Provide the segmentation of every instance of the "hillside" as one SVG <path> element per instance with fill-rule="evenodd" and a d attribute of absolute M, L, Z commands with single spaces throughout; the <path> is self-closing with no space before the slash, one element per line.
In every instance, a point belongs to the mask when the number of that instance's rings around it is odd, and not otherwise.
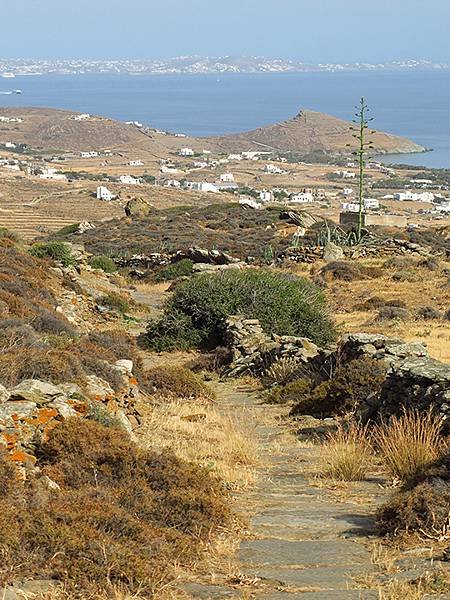
<path fill-rule="evenodd" d="M 106 149 L 124 152 L 138 150 L 161 157 L 187 146 L 201 152 L 204 148 L 216 153 L 236 152 L 250 150 L 258 150 L 306 153 L 320 150 L 329 153 L 348 153 L 348 144 L 354 144 L 350 127 L 350 123 L 322 113 L 304 110 L 295 117 L 280 123 L 246 132 L 218 137 L 200 138 L 178 137 L 174 135 L 166 135 L 151 129 L 142 130 L 134 126 L 108 118 L 96 116 L 84 121 L 73 118 L 78 113 L 52 109 L 30 108 L 13 109 L 1 108 L 2 116 L 22 118 L 22 123 L 1 123 L 0 132 L 0 143 L 10 141 L 19 144 L 26 144 L 35 149 L 70 151 L 74 152 Z M 424 148 L 407 139 L 377 131 L 373 136 L 375 153 L 393 153 L 422 152 Z"/>
<path fill-rule="evenodd" d="M 248 149 L 259 150 L 308 153 L 319 150 L 327 152 L 348 153 L 348 144 L 354 145 L 350 123 L 332 116 L 317 112 L 306 110 L 301 110 L 296 117 L 274 125 L 239 134 L 225 136 L 217 138 L 215 142 L 223 151 L 236 152 Z M 407 139 L 381 132 L 375 132 L 372 137 L 374 145 L 374 154 L 395 153 L 422 152 L 424 148 Z"/>

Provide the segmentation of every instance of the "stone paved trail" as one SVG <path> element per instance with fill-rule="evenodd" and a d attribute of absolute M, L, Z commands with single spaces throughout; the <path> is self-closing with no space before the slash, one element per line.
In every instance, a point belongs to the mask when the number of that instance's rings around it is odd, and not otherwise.
<path fill-rule="evenodd" d="M 239 591 L 228 586 L 190 585 L 189 591 L 193 597 L 208 600 L 227 598 L 255 598 L 263 600 L 362 600 L 379 598 L 378 591 L 360 588 L 354 578 L 364 578 L 376 572 L 378 568 L 372 562 L 372 545 L 376 540 L 370 538 L 373 527 L 374 497 L 379 501 L 382 493 L 376 481 L 352 484 L 350 494 L 340 496 L 310 481 L 318 450 L 313 446 L 298 443 L 294 436 L 286 434 L 281 424 L 275 420 L 281 408 L 259 404 L 256 395 L 243 388 L 232 389 L 229 384 L 221 384 L 218 391 L 220 407 L 225 413 L 253 419 L 255 436 L 259 446 L 261 461 L 257 486 L 241 501 L 242 509 L 251 511 L 251 535 L 242 543 L 237 557 L 240 571 L 246 576 L 260 578 L 252 592 Z M 414 575 L 415 571 L 408 565 L 407 574 Z M 426 597 L 444 598 L 439 595 Z M 249 406 L 252 414 L 249 418 Z"/>

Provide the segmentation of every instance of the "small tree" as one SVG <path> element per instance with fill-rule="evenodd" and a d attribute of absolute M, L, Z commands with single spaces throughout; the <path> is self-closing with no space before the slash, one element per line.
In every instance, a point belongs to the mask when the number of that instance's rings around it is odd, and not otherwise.
<path fill-rule="evenodd" d="M 355 119 L 353 121 L 357 127 L 351 127 L 354 132 L 353 136 L 358 142 L 358 147 L 352 154 L 358 158 L 359 174 L 358 190 L 359 208 L 359 214 L 357 232 L 357 242 L 361 242 L 363 223 L 364 201 L 365 175 L 366 161 L 369 156 L 369 151 L 374 147 L 370 136 L 375 131 L 369 131 L 369 123 L 374 119 L 367 117 L 369 108 L 365 101 L 364 97 L 362 97 L 359 106 L 356 107 Z"/>

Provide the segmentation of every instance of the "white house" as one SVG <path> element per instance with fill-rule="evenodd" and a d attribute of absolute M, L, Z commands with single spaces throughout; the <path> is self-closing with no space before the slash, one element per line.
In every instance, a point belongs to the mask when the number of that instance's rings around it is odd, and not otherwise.
<path fill-rule="evenodd" d="M 300 193 L 290 196 L 290 197 L 289 201 L 293 203 L 309 203 L 314 202 L 314 195 L 311 193 Z"/>
<path fill-rule="evenodd" d="M 126 124 L 129 125 L 133 125 L 139 128 L 142 128 L 143 126 L 143 124 L 138 121 L 127 121 Z"/>
<path fill-rule="evenodd" d="M 204 161 L 195 161 L 194 163 L 194 167 L 197 168 L 204 168 L 208 167 L 208 163 Z"/>
<path fill-rule="evenodd" d="M 119 177 L 119 182 L 124 185 L 139 185 L 141 184 L 141 180 L 133 177 L 129 175 L 123 175 Z"/>
<path fill-rule="evenodd" d="M 73 116 L 72 119 L 76 121 L 85 121 L 90 119 L 91 117 L 91 115 L 87 113 L 81 113 L 83 114 L 78 114 Z"/>
<path fill-rule="evenodd" d="M 207 182 L 185 182 L 185 188 L 193 191 L 219 193 L 220 191 L 218 187 L 214 184 Z"/>
<path fill-rule="evenodd" d="M 39 176 L 41 179 L 66 181 L 67 179 L 66 175 L 56 172 L 58 171 L 54 168 L 44 168 Z"/>
<path fill-rule="evenodd" d="M 448 201 L 435 206 L 437 211 L 441 212 L 450 213 L 450 201 Z"/>
<path fill-rule="evenodd" d="M 344 188 L 342 192 L 343 195 L 347 197 L 352 195 L 353 193 L 353 189 L 351 188 Z"/>
<path fill-rule="evenodd" d="M 107 201 L 111 201 L 115 199 L 116 197 L 109 189 L 104 186 L 99 186 L 96 191 L 96 195 L 97 199 L 99 199 Z"/>
<path fill-rule="evenodd" d="M 359 212 L 359 204 L 355 203 L 345 202 L 340 204 L 343 211 L 350 212 Z"/>
<path fill-rule="evenodd" d="M 179 155 L 185 157 L 190 157 L 194 156 L 195 153 L 193 149 L 189 148 L 181 148 L 179 152 Z"/>
<path fill-rule="evenodd" d="M 243 158 L 241 154 L 231 154 L 229 155 L 228 156 L 228 160 L 231 161 L 242 161 Z"/>
<path fill-rule="evenodd" d="M 175 174 L 179 172 L 179 170 L 173 167 L 162 165 L 160 169 L 160 172 L 164 174 Z"/>
<path fill-rule="evenodd" d="M 347 171 L 335 171 L 334 174 L 344 179 L 354 179 L 356 178 L 356 174 L 355 172 Z"/>
<path fill-rule="evenodd" d="M 380 207 L 380 203 L 378 199 L 372 198 L 365 198 L 364 201 L 364 205 L 365 209 L 379 209 Z"/>
<path fill-rule="evenodd" d="M 235 180 L 234 175 L 230 173 L 225 173 L 220 175 L 220 181 L 223 182 L 233 183 Z"/>
<path fill-rule="evenodd" d="M 394 200 L 401 201 L 413 201 L 431 203 L 434 199 L 434 194 L 430 192 L 424 192 L 418 193 L 410 191 L 404 191 L 406 192 L 401 192 L 393 194 Z"/>
<path fill-rule="evenodd" d="M 274 196 L 273 192 L 264 190 L 262 191 L 261 191 L 259 195 L 259 199 L 263 202 L 273 202 L 274 200 Z"/>
<path fill-rule="evenodd" d="M 82 151 L 79 155 L 83 158 L 89 158 L 98 157 L 99 153 L 95 151 Z"/>
<path fill-rule="evenodd" d="M 5 148 L 14 149 L 17 147 L 16 144 L 15 144 L 11 142 L 7 142 L 4 144 Z"/>
<path fill-rule="evenodd" d="M 178 188 L 182 187 L 180 181 L 173 179 L 170 180 L 167 180 L 164 184 L 165 187 Z"/>
<path fill-rule="evenodd" d="M 263 170 L 265 172 L 269 174 L 283 174 L 284 172 L 281 168 L 275 165 L 271 164 L 266 164 Z"/>
<path fill-rule="evenodd" d="M 144 162 L 142 160 L 138 159 L 139 160 L 130 160 L 128 164 L 129 166 L 133 167 L 137 167 L 144 166 Z"/>

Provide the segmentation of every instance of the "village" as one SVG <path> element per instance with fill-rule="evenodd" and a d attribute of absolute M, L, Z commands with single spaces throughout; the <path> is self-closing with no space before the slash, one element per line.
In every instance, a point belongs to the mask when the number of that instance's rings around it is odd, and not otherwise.
<path fill-rule="evenodd" d="M 164 190 L 163 197 L 175 204 L 190 204 L 192 193 L 205 198 L 206 203 L 237 202 L 256 210 L 272 205 L 301 206 L 317 214 L 343 224 L 354 223 L 360 209 L 358 177 L 358 166 L 352 158 L 336 157 L 335 164 L 309 163 L 279 152 L 251 150 L 226 154 L 187 146 L 167 150 L 159 156 L 142 149 L 119 148 L 89 149 L 73 152 L 67 151 L 55 154 L 14 142 L 2 135 L 0 139 L 0 180 L 14 178 L 17 187 L 25 179 L 32 186 L 34 181 L 48 187 L 48 193 L 69 191 L 75 182 L 88 185 L 88 196 L 98 201 L 119 205 L 134 195 L 147 197 L 158 209 L 157 190 Z M 367 162 L 365 173 L 365 196 L 363 200 L 364 221 L 366 225 L 385 225 L 404 228 L 437 225 L 450 218 L 450 197 L 449 186 L 436 178 L 432 171 L 409 169 L 403 166 L 393 168 L 374 158 Z M 139 122 L 127 121 L 127 126 L 144 134 L 159 138 L 176 138 L 183 142 L 183 135 L 148 129 Z M 67 118 L 72 121 L 83 122 L 98 119 L 86 113 L 74 113 Z M 22 118 L 0 114 L 0 123 L 11 125 L 24 122 Z M 41 187 L 35 197 L 43 196 Z M 36 200 L 32 196 L 27 202 Z"/>

